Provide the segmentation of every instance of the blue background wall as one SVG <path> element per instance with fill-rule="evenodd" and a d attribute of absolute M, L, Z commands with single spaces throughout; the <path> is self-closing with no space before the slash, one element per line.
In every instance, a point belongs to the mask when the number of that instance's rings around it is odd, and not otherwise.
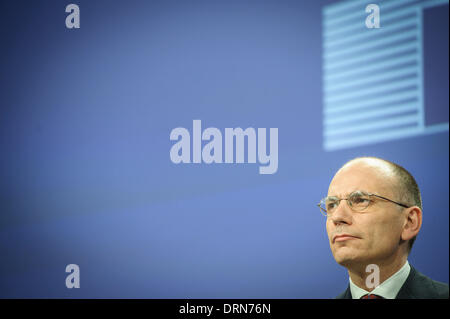
<path fill-rule="evenodd" d="M 322 132 L 322 8 L 336 1 L 249 1 L 245 0 L 171 1 L 75 1 L 81 8 L 81 29 L 65 29 L 65 1 L 0 1 L 0 297 L 171 298 L 333 298 L 348 285 L 346 270 L 335 263 L 328 245 L 324 219 L 315 205 L 325 195 L 334 172 L 347 160 L 357 156 L 372 155 L 395 161 L 410 170 L 421 186 L 424 204 L 424 223 L 408 261 L 431 278 L 448 283 L 449 265 L 449 133 L 444 132 L 333 151 L 324 151 Z M 192 119 L 201 119 L 203 127 L 279 128 L 279 169 L 275 175 L 258 175 L 258 164 L 174 165 L 169 158 L 171 129 L 181 126 L 192 130 Z M 448 5 L 427 13 L 425 25 L 425 89 L 427 117 L 432 123 L 448 121 Z M 81 268 L 81 289 L 67 289 L 65 267 L 72 262 Z"/>

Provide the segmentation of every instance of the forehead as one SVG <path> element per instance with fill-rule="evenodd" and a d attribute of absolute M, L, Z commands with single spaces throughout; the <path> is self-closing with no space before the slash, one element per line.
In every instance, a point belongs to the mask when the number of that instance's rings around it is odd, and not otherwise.
<path fill-rule="evenodd" d="M 361 190 L 377 194 L 382 194 L 386 196 L 393 195 L 394 184 L 395 180 L 391 170 L 386 165 L 382 163 L 362 161 L 357 161 L 346 165 L 337 172 L 330 184 L 328 192 L 328 196 L 334 196 L 343 197 L 357 190 Z"/>

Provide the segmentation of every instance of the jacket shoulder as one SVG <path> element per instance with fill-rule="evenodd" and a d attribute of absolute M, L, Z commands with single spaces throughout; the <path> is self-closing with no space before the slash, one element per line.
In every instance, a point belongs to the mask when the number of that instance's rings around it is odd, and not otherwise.
<path fill-rule="evenodd" d="M 397 296 L 398 299 L 408 299 L 412 298 L 419 299 L 449 299 L 449 288 L 448 284 L 436 281 L 424 275 L 411 266 L 411 270 L 409 275 L 405 283 L 399 292 Z"/>
<path fill-rule="evenodd" d="M 346 290 L 344 291 L 335 298 L 336 299 L 352 299 L 351 291 L 350 290 L 350 286 L 348 285 Z"/>
<path fill-rule="evenodd" d="M 432 281 L 432 285 L 433 285 L 436 291 L 436 295 L 438 299 L 448 299 L 449 297 L 449 287 L 447 284 L 430 279 Z"/>

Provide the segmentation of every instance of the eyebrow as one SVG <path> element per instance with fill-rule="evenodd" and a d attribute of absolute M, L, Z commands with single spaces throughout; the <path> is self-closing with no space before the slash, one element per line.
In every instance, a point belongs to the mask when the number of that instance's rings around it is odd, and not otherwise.
<path fill-rule="evenodd" d="M 357 189 L 348 193 L 344 194 L 344 196 L 334 195 L 329 195 L 326 197 L 333 197 L 342 198 L 346 198 L 351 194 L 357 192 L 362 192 L 364 193 L 377 195 L 376 193 L 367 191 L 365 190 Z"/>

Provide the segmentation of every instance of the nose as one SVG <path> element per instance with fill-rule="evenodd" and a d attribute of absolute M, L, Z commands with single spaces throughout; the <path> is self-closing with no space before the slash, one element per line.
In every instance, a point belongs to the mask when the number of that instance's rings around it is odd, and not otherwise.
<path fill-rule="evenodd" d="M 348 200 L 341 200 L 338 206 L 334 211 L 329 218 L 332 220 L 335 225 L 344 224 L 350 225 L 352 222 L 352 210 L 348 204 Z"/>

